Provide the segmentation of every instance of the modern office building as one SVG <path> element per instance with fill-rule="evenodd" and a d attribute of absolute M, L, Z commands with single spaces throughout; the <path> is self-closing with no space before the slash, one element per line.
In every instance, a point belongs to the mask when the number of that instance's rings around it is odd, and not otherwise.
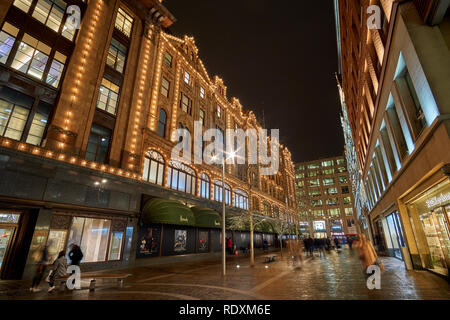
<path fill-rule="evenodd" d="M 228 98 L 225 85 L 219 77 L 209 75 L 200 58 L 193 38 L 173 36 L 168 29 L 175 19 L 159 0 L 100 0 L 5 0 L 0 2 L 0 269 L 2 279 L 28 278 L 34 271 L 34 252 L 48 244 L 51 258 L 74 243 L 80 245 L 85 254 L 81 270 L 117 268 L 142 263 L 154 257 L 220 251 L 220 239 L 222 192 L 224 187 L 227 216 L 258 214 L 274 222 L 281 220 L 293 222 L 297 214 L 294 179 L 294 169 L 289 150 L 281 145 L 279 171 L 273 176 L 262 175 L 258 164 L 226 164 L 225 185 L 223 185 L 221 165 L 196 164 L 186 163 L 171 157 L 171 151 L 179 142 L 188 143 L 188 139 L 177 137 L 177 129 L 183 128 L 194 134 L 194 121 L 201 121 L 200 134 L 209 129 L 262 129 L 253 112 L 244 109 L 237 98 Z M 263 237 L 274 243 L 274 230 L 267 224 L 259 224 L 255 238 L 256 245 L 260 245 Z M 227 232 L 238 246 L 249 246 L 248 228 L 237 232 Z"/>
<path fill-rule="evenodd" d="M 345 235 L 354 235 L 360 233 L 354 206 L 354 197 L 352 193 L 352 187 L 348 172 L 346 159 L 342 156 L 295 164 L 295 174 L 297 193 L 299 216 L 299 227 L 303 236 L 310 236 L 316 238 L 335 237 L 341 237 Z"/>
<path fill-rule="evenodd" d="M 360 168 L 360 183 L 367 195 L 362 203 L 361 210 L 369 223 L 368 227 L 380 252 L 403 259 L 408 268 L 427 269 L 448 276 L 450 245 L 449 221 L 450 213 L 450 182 L 449 178 L 450 148 L 450 90 L 450 13 L 448 1 L 426 0 L 404 1 L 354 1 L 336 0 L 335 4 L 342 90 Z"/>

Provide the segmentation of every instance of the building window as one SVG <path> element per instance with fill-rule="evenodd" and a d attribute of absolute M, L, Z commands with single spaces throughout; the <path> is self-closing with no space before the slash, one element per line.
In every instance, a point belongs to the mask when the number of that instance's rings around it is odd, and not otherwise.
<path fill-rule="evenodd" d="M 102 83 L 99 90 L 99 94 L 97 104 L 97 108 L 98 108 L 114 115 L 116 114 L 117 110 L 118 103 L 119 93 L 120 88 L 105 78 L 103 78 Z"/>
<path fill-rule="evenodd" d="M 315 180 L 310 180 L 309 183 L 309 185 L 313 187 L 320 186 L 320 182 L 319 179 L 313 179 Z"/>
<path fill-rule="evenodd" d="M 41 145 L 45 131 L 52 108 L 52 106 L 41 101 L 40 101 L 37 109 L 34 114 L 32 122 L 27 136 L 26 143 L 38 146 L 42 146 Z"/>
<path fill-rule="evenodd" d="M 106 64 L 120 73 L 123 73 L 127 54 L 127 50 L 126 46 L 125 46 L 118 41 L 112 37 L 106 61 Z"/>
<path fill-rule="evenodd" d="M 342 173 L 347 172 L 347 168 L 345 167 L 340 167 L 337 169 L 338 173 Z"/>
<path fill-rule="evenodd" d="M 305 178 L 305 173 L 297 173 L 295 176 L 296 179 L 301 179 Z"/>
<path fill-rule="evenodd" d="M 214 180 L 213 185 L 214 200 L 220 202 L 222 202 L 223 197 L 222 192 L 223 194 L 222 181 L 216 180 Z M 225 204 L 231 206 L 231 189 L 229 185 L 225 183 Z"/>
<path fill-rule="evenodd" d="M 235 189 L 234 194 L 234 206 L 241 209 L 248 210 L 248 197 L 247 193 L 239 189 Z"/>
<path fill-rule="evenodd" d="M 311 164 L 307 166 L 307 169 L 319 169 L 320 165 L 318 164 Z"/>
<path fill-rule="evenodd" d="M 164 61 L 165 63 L 168 67 L 172 67 L 172 55 L 167 52 L 166 52 L 164 57 Z"/>
<path fill-rule="evenodd" d="M 144 163 L 143 176 L 143 180 L 162 186 L 163 184 L 164 170 L 165 164 L 164 159 L 161 154 L 155 151 L 151 150 L 146 153 Z"/>
<path fill-rule="evenodd" d="M 220 119 L 221 118 L 222 110 L 220 106 L 218 104 L 217 107 L 217 117 Z"/>
<path fill-rule="evenodd" d="M 332 160 L 328 161 L 323 161 L 322 163 L 322 167 L 329 167 L 334 165 L 334 161 Z"/>
<path fill-rule="evenodd" d="M 297 181 L 296 184 L 298 188 L 303 188 L 305 186 L 305 182 L 303 181 Z"/>
<path fill-rule="evenodd" d="M 0 98 L 0 135 L 5 137 L 20 141 L 28 118 L 29 112 L 27 108 L 8 102 Z"/>
<path fill-rule="evenodd" d="M 67 4 L 63 1 L 59 0 L 38 0 L 38 1 L 32 14 L 32 18 L 33 17 L 50 28 L 56 32 L 58 32 L 64 15 L 65 13 Z"/>
<path fill-rule="evenodd" d="M 162 108 L 160 111 L 158 123 L 158 135 L 164 138 L 165 136 L 166 127 L 167 117 L 166 113 Z"/>
<path fill-rule="evenodd" d="M 334 206 L 339 205 L 339 201 L 338 198 L 330 198 L 326 200 L 326 204 L 330 206 Z"/>
<path fill-rule="evenodd" d="M 163 77 L 162 79 L 161 90 L 161 94 L 167 98 L 169 97 L 170 83 L 167 79 Z"/>
<path fill-rule="evenodd" d="M 166 185 L 172 189 L 190 194 L 195 195 L 196 189 L 196 175 L 194 170 L 190 167 L 179 162 L 175 161 L 170 161 L 169 164 L 167 183 Z"/>
<path fill-rule="evenodd" d="M 184 82 L 189 85 L 191 85 L 191 80 L 192 82 L 191 75 L 186 71 L 184 71 Z"/>
<path fill-rule="evenodd" d="M 336 160 L 337 165 L 341 165 L 345 164 L 345 159 L 341 158 Z"/>
<path fill-rule="evenodd" d="M 102 262 L 107 260 L 108 245 L 108 241 L 110 237 L 111 229 L 111 220 L 103 219 L 95 219 L 79 217 L 73 217 L 70 232 L 70 238 L 68 242 L 68 245 L 75 244 L 79 245 L 83 253 L 83 257 L 82 262 L 86 263 L 93 262 Z M 117 261 L 117 253 L 112 257 Z"/>
<path fill-rule="evenodd" d="M 66 56 L 56 51 L 46 79 L 46 83 L 56 88 L 59 86 L 63 71 L 66 60 Z"/>
<path fill-rule="evenodd" d="M 337 188 L 328 188 L 327 190 L 327 194 L 329 195 L 338 194 L 338 192 Z"/>
<path fill-rule="evenodd" d="M 351 208 L 346 208 L 344 209 L 345 211 L 345 215 L 348 216 L 353 216 L 353 209 Z"/>
<path fill-rule="evenodd" d="M 120 8 L 119 7 L 115 23 L 115 28 L 119 30 L 121 32 L 128 37 L 130 37 L 133 23 L 133 18 Z"/>
<path fill-rule="evenodd" d="M 273 211 L 273 218 L 278 218 L 279 214 L 279 210 L 277 206 L 274 205 L 272 209 Z"/>
<path fill-rule="evenodd" d="M 321 193 L 320 189 L 310 189 L 309 192 L 309 196 L 313 197 L 320 196 L 321 194 Z"/>
<path fill-rule="evenodd" d="M 13 45 L 16 39 L 19 29 L 16 28 L 10 24 L 6 22 L 5 22 L 0 33 L 0 63 L 1 63 L 5 64 L 11 51 Z"/>
<path fill-rule="evenodd" d="M 327 170 L 323 170 L 323 175 L 331 175 L 335 173 L 334 169 L 325 169 Z"/>
<path fill-rule="evenodd" d="M 342 187 L 341 188 L 342 194 L 348 194 L 349 192 L 349 187 L 348 186 L 344 186 Z"/>
<path fill-rule="evenodd" d="M 205 97 L 205 89 L 202 87 L 200 87 L 200 96 L 203 100 Z"/>
<path fill-rule="evenodd" d="M 265 202 L 263 204 L 263 214 L 267 216 L 271 216 L 271 207 L 269 203 Z"/>
<path fill-rule="evenodd" d="M 311 200 L 311 206 L 315 207 L 322 206 L 323 204 L 322 200 L 320 199 L 316 200 Z"/>
<path fill-rule="evenodd" d="M 335 184 L 335 182 L 333 178 L 327 178 L 323 179 L 323 184 L 324 186 L 333 185 Z"/>
<path fill-rule="evenodd" d="M 315 170 L 315 171 L 308 172 L 308 177 L 317 177 L 319 175 L 319 171 Z"/>
<path fill-rule="evenodd" d="M 323 210 L 314 210 L 313 212 L 313 216 L 317 217 L 321 217 L 325 215 Z"/>
<path fill-rule="evenodd" d="M 296 167 L 296 171 L 301 171 L 305 170 L 305 166 L 303 165 L 299 165 Z"/>
<path fill-rule="evenodd" d="M 199 120 L 201 123 L 203 127 L 205 124 L 205 114 L 203 110 L 201 108 L 199 111 Z"/>
<path fill-rule="evenodd" d="M 339 217 L 340 215 L 340 210 L 339 208 L 335 208 L 333 209 L 329 209 L 328 211 L 328 215 L 331 217 Z"/>
<path fill-rule="evenodd" d="M 348 180 L 346 176 L 340 176 L 339 178 L 339 182 L 342 184 L 348 183 Z"/>
<path fill-rule="evenodd" d="M 111 130 L 95 124 L 93 124 L 91 128 L 86 151 L 86 160 L 93 161 L 99 163 L 105 163 L 108 155 L 111 136 Z"/>
<path fill-rule="evenodd" d="M 208 176 L 204 173 L 203 172 L 200 176 L 200 196 L 201 198 L 210 199 L 210 180 Z"/>
<path fill-rule="evenodd" d="M 51 48 L 34 38 L 27 34 L 24 34 L 22 41 L 21 41 L 11 66 L 15 69 L 21 72 L 26 73 L 40 80 L 41 80 L 50 54 Z"/>
<path fill-rule="evenodd" d="M 351 203 L 351 197 L 344 197 L 343 200 L 343 204 L 346 205 L 352 204 Z"/>
<path fill-rule="evenodd" d="M 187 96 L 183 93 L 182 92 L 181 102 L 181 106 L 180 104 L 182 111 L 184 111 L 186 113 L 191 114 L 191 112 L 192 100 Z"/>
<path fill-rule="evenodd" d="M 29 10 L 33 1 L 34 0 L 15 0 L 13 4 L 15 6 L 20 9 L 26 13 L 28 13 Z"/>

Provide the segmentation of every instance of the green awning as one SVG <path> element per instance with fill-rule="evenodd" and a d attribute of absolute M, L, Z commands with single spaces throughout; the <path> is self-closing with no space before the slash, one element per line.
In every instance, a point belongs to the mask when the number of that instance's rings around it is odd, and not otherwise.
<path fill-rule="evenodd" d="M 147 224 L 165 224 L 178 225 L 195 226 L 195 218 L 193 213 L 190 208 L 177 201 L 154 198 L 146 202 L 144 206 L 142 214 L 143 222 Z"/>
<path fill-rule="evenodd" d="M 205 228 L 221 228 L 222 224 L 222 219 L 220 215 L 215 210 L 207 208 L 195 207 L 191 207 L 193 208 L 190 208 L 193 213 L 195 217 L 195 225 L 196 227 Z"/>

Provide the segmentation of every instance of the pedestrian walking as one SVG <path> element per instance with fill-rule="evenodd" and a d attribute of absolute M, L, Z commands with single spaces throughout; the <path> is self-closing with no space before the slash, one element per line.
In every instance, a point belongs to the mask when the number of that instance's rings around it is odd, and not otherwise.
<path fill-rule="evenodd" d="M 330 238 L 327 237 L 325 241 L 326 245 L 326 250 L 329 251 L 331 250 L 331 242 Z"/>
<path fill-rule="evenodd" d="M 227 238 L 227 246 L 229 254 L 232 255 L 232 243 L 231 238 Z"/>
<path fill-rule="evenodd" d="M 69 253 L 69 258 L 71 261 L 71 265 L 75 265 L 79 266 L 80 263 L 83 257 L 83 254 L 81 249 L 78 245 L 74 244 L 72 244 L 71 250 Z"/>
<path fill-rule="evenodd" d="M 359 250 L 359 256 L 361 263 L 362 264 L 364 273 L 366 273 L 367 268 L 370 266 L 374 265 L 378 265 L 382 271 L 383 269 L 384 271 L 384 264 L 378 261 L 378 257 L 376 252 L 372 244 L 369 240 L 366 239 L 365 235 L 360 235 L 359 237 L 360 239 L 357 244 L 356 246 Z"/>
<path fill-rule="evenodd" d="M 350 249 L 352 249 L 353 241 L 352 237 L 347 237 L 347 242 Z"/>
<path fill-rule="evenodd" d="M 339 247 L 340 247 L 339 240 L 337 237 L 333 237 L 335 238 L 333 239 L 336 251 L 338 251 Z"/>
<path fill-rule="evenodd" d="M 56 278 L 61 277 L 63 277 L 67 275 L 67 263 L 66 256 L 65 258 L 66 253 L 65 251 L 61 251 L 58 255 L 57 259 L 54 262 L 48 278 L 49 286 L 48 292 L 52 292 L 55 288 L 55 287 L 54 283 Z"/>
<path fill-rule="evenodd" d="M 51 244 L 49 243 L 43 247 L 42 250 L 37 250 L 35 254 L 34 258 L 36 262 L 36 271 L 34 276 L 32 280 L 32 284 L 30 290 L 32 292 L 38 292 L 42 290 L 38 288 L 46 270 L 46 266 L 48 262 L 48 246 Z"/>

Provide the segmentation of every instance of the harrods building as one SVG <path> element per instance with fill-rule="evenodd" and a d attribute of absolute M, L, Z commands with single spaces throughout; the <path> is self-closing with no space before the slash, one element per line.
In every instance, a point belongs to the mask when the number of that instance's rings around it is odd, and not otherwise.
<path fill-rule="evenodd" d="M 280 145 L 280 164 L 278 173 L 272 176 L 261 176 L 259 164 L 226 165 L 225 185 L 222 185 L 222 165 L 191 164 L 171 159 L 171 151 L 178 142 L 177 129 L 183 128 L 194 134 L 194 121 L 201 121 L 204 129 L 260 129 L 261 125 L 253 112 L 244 109 L 237 98 L 228 98 L 225 85 L 218 76 L 211 77 L 201 61 L 193 38 L 172 36 L 169 28 L 176 19 L 158 0 L 1 0 L 0 5 L 0 265 L 1 279 L 28 279 L 34 270 L 34 253 L 47 243 L 52 258 L 74 243 L 80 245 L 84 253 L 81 270 L 110 269 L 141 264 L 167 256 L 180 255 L 184 258 L 190 256 L 213 255 L 221 250 L 220 240 L 222 191 L 225 187 L 226 216 L 253 215 L 268 218 L 255 229 L 255 247 L 261 247 L 263 239 L 275 246 L 278 238 L 272 224 L 281 219 L 293 225 L 297 220 L 297 202 L 295 196 L 294 169 L 289 149 Z M 248 228 L 235 229 L 230 223 L 227 234 L 238 247 L 248 247 L 250 239 Z M 81 20 L 79 29 L 69 27 L 78 11 Z"/>

